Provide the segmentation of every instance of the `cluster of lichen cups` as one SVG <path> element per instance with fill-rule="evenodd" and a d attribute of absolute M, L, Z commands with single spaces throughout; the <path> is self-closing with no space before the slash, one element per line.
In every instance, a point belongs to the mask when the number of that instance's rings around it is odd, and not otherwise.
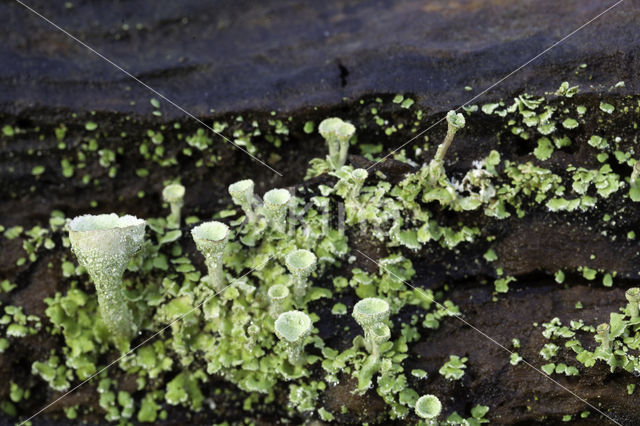
<path fill-rule="evenodd" d="M 85 267 L 96 287 L 100 312 L 104 323 L 118 342 L 128 342 L 136 335 L 137 326 L 124 294 L 123 274 L 131 258 L 142 246 L 146 222 L 134 216 L 94 215 L 76 217 L 69 224 L 70 242 L 80 264 Z M 308 314 L 302 311 L 309 288 L 309 278 L 316 268 L 318 260 L 312 250 L 294 249 L 278 256 L 290 274 L 289 282 L 273 284 L 263 292 L 275 334 L 286 349 L 287 362 L 297 369 L 306 363 L 305 343 L 314 326 Z M 254 181 L 247 179 L 231 184 L 228 189 L 234 203 L 242 209 L 247 226 L 238 229 L 238 239 L 252 232 L 261 232 L 268 226 L 269 238 L 280 239 L 287 228 L 287 215 L 292 198 L 287 189 L 273 189 L 264 194 L 262 202 L 254 195 Z M 363 348 L 370 354 L 362 368 L 372 375 L 379 371 L 380 360 L 390 344 L 391 330 L 389 326 L 390 305 L 384 300 L 376 297 L 367 297 L 354 304 L 352 316 L 365 332 L 354 340 L 354 348 Z M 223 292 L 234 283 L 227 279 L 223 266 L 223 258 L 232 234 L 230 228 L 222 222 L 208 221 L 191 228 L 191 235 L 197 248 L 203 255 L 207 272 L 201 282 L 213 291 L 208 293 L 211 298 Z M 321 122 L 319 130 L 330 146 L 327 161 L 335 171 L 345 165 L 350 140 L 356 132 L 354 126 L 336 117 Z M 185 188 L 177 183 L 164 187 L 163 198 L 170 206 L 171 212 L 167 219 L 167 228 L 179 228 L 181 224 L 181 209 L 184 202 Z M 358 207 L 358 196 L 369 174 L 366 170 L 347 167 L 341 170 L 349 175 L 345 199 L 348 209 Z M 434 395 L 425 395 L 417 400 L 415 407 L 416 414 L 425 419 L 436 419 L 443 406 Z M 464 125 L 464 118 L 451 112 L 447 116 L 449 127 L 445 141 L 438 149 L 436 160 L 440 165 L 456 131 Z M 245 327 L 248 338 L 247 347 L 252 350 L 261 327 L 252 322 Z"/>
<path fill-rule="evenodd" d="M 128 215 L 120 217 L 113 213 L 104 215 L 88 215 L 76 217 L 69 223 L 69 234 L 72 248 L 81 265 L 85 267 L 96 287 L 102 319 L 117 342 L 127 342 L 135 335 L 137 328 L 124 294 L 123 274 L 132 256 L 143 245 L 145 221 Z M 222 259 L 230 236 L 230 229 L 226 224 L 216 221 L 200 223 L 190 231 L 197 248 L 203 255 L 208 274 L 202 279 L 216 295 L 227 287 Z M 292 251 L 285 256 L 285 263 L 291 274 L 291 282 L 296 304 L 301 305 L 308 288 L 308 278 L 315 268 L 317 259 L 311 251 L 302 249 Z M 259 209 L 274 231 L 280 233 L 286 230 L 286 216 L 291 198 L 290 193 L 284 189 L 274 189 L 264 195 L 264 205 Z M 249 179 L 232 184 L 229 188 L 233 201 L 241 207 L 248 221 L 256 221 L 258 217 L 254 210 L 255 198 L 253 193 L 254 183 Z M 180 185 L 168 185 L 163 192 L 163 198 L 170 203 L 171 211 L 166 223 L 170 227 L 178 227 L 180 223 L 180 209 L 183 203 L 184 187 Z M 289 305 L 289 288 L 283 285 L 275 285 L 267 291 L 270 314 L 276 319 Z M 282 332 L 282 336 L 291 337 L 290 333 Z"/>

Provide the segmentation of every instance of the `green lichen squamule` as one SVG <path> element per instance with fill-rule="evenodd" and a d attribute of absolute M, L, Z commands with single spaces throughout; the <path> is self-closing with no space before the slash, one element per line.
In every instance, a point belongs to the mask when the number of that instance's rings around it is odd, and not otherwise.
<path fill-rule="evenodd" d="M 129 215 L 120 217 L 115 214 L 104 214 L 102 215 L 85 215 L 74 218 L 69 224 L 69 237 L 73 251 L 81 265 L 86 269 L 95 285 L 98 298 L 99 308 L 103 321 L 114 337 L 118 339 L 128 340 L 134 336 L 137 330 L 131 311 L 127 305 L 122 284 L 122 276 L 132 255 L 139 250 L 143 242 L 145 229 L 145 221 Z"/>

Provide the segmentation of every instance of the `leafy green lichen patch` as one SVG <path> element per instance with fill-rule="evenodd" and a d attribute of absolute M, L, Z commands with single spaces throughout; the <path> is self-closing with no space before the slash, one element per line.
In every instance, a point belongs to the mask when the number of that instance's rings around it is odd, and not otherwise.
<path fill-rule="evenodd" d="M 381 159 L 383 148 L 372 134 L 415 133 L 428 117 L 404 94 L 390 102 L 408 119 L 395 120 L 381 100 L 366 107 L 372 114 L 365 126 L 334 120 L 334 128 L 321 125 L 333 153 L 310 163 L 307 184 L 255 197 L 253 181 L 230 187 L 224 210 L 214 213 L 181 206 L 189 216 L 183 221 L 165 217 L 148 218 L 148 231 L 139 251 L 127 262 L 123 277 L 123 299 L 140 334 L 131 339 L 132 346 L 163 329 L 156 341 L 148 342 L 91 381 L 99 394 L 97 407 L 77 405 L 66 410 L 69 417 L 86 416 L 98 408 L 108 421 L 154 422 L 166 418 L 175 406 L 197 413 L 224 402 L 228 395 L 211 389 L 222 383 L 233 390 L 235 406 L 248 411 L 257 406 L 277 417 L 338 421 L 364 413 L 330 409 L 323 404 L 339 384 L 352 383 L 350 395 L 375 397 L 385 405 L 377 421 L 416 421 L 416 405 L 425 389 L 441 398 L 445 422 L 464 422 L 444 389 L 427 389 L 429 378 L 440 376 L 455 387 L 477 372 L 469 364 L 475 355 L 442 353 L 437 365 L 420 364 L 413 350 L 417 341 L 427 339 L 443 324 L 457 324 L 458 307 L 446 297 L 452 283 L 414 289 L 408 285 L 422 267 L 411 260 L 439 256 L 447 274 L 456 274 L 453 258 L 462 252 L 475 254 L 475 264 L 493 278 L 492 298 L 503 297 L 516 277 L 500 269 L 494 231 L 503 220 L 519 220 L 540 212 L 555 218 L 573 218 L 619 202 L 629 209 L 634 197 L 627 193 L 635 155 L 631 144 L 605 124 L 628 106 L 628 101 L 613 99 L 614 115 L 588 102 L 577 108 L 566 99 L 577 96 L 577 88 L 564 84 L 552 99 L 524 94 L 449 116 L 448 124 L 461 139 L 476 120 L 499 128 L 499 139 L 477 158 L 464 158 L 450 135 L 446 151 L 424 139 L 391 157 L 407 168 L 401 173 L 364 161 Z M 3 229 L 5 241 L 18 240 L 24 253 L 18 266 L 32 267 L 49 251 L 60 257 L 59 281 L 64 285 L 48 299 L 44 317 L 27 316 L 14 306 L 3 306 L 1 351 L 10 351 L 30 336 L 51 335 L 61 343 L 50 352 L 38 354 L 31 364 L 32 374 L 54 391 L 65 390 L 96 373 L 121 353 L 111 342 L 105 319 L 87 276 L 88 267 L 77 266 L 65 250 L 71 243 L 62 230 L 64 215 L 54 214 L 48 227 Z M 157 168 L 171 168 L 188 158 L 196 170 L 220 167 L 218 144 L 206 131 L 185 132 L 164 124 L 148 130 L 137 147 L 144 164 L 130 169 L 123 168 L 124 149 L 105 144 L 105 125 L 88 126 L 79 146 L 67 152 L 61 174 L 87 187 L 126 172 L 138 183 L 154 178 Z M 214 129 L 231 135 L 251 152 L 260 155 L 257 139 L 270 128 L 270 147 L 279 148 L 290 138 L 286 119 L 271 118 L 264 127 L 239 118 L 214 123 Z M 544 324 L 545 337 L 557 339 L 539 350 L 545 373 L 575 376 L 578 367 L 557 356 L 565 349 L 557 341 L 594 330 L 583 324 L 567 327 L 557 320 Z M 612 316 L 608 337 L 613 351 L 632 349 L 633 320 Z M 565 268 L 556 274 L 556 282 L 565 283 L 565 275 L 579 273 L 586 281 L 601 277 L 603 286 L 618 286 L 616 272 L 586 263 L 578 269 Z M 188 243 L 188 234 L 216 245 L 215 264 L 202 265 L 201 256 Z M 28 382 L 14 382 L 13 396 L 2 405 L 17 415 L 16 404 L 33 393 Z M 556 159 L 572 154 L 578 147 L 588 153 L 569 167 L 560 167 Z M 472 424 L 485 423 L 488 407 L 477 404 L 466 421 Z M 303 327 L 287 327 L 277 320 L 289 312 L 299 312 Z M 375 247 L 377 266 L 365 261 L 356 249 Z M 522 369 L 522 356 L 514 353 L 504 364 Z M 203 229 L 213 215 L 225 232 Z M 628 351 L 614 359 L 614 364 L 628 370 Z M 1 288 L 9 295 L 20 282 L 11 278 Z M 365 154 L 348 165 L 345 149 Z M 64 127 L 56 127 L 58 139 L 72 141 Z M 314 126 L 306 124 L 290 131 L 314 133 Z M 585 349 L 582 357 L 586 364 L 599 359 Z M 174 181 L 173 177 L 150 191 L 150 195 Z M 614 211 L 604 223 L 623 219 Z M 98 160 L 102 175 L 87 165 Z M 284 400 L 281 409 L 268 408 Z M 601 122 L 601 129 L 585 124 Z M 438 161 L 427 161 L 439 151 Z M 261 192 L 270 186 L 259 182 Z M 374 300 L 368 308 L 359 303 Z M 232 200 L 240 209 L 230 210 Z"/>

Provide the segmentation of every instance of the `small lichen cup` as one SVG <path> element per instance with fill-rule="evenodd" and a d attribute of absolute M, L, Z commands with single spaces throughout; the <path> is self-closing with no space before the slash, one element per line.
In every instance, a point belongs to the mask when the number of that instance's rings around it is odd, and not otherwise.
<path fill-rule="evenodd" d="M 315 268 L 317 263 L 317 258 L 313 252 L 305 249 L 297 249 L 288 253 L 285 259 L 285 263 L 289 271 L 293 277 L 293 282 L 294 298 L 298 304 L 302 303 L 308 289 L 308 278 Z"/>
<path fill-rule="evenodd" d="M 192 236 L 197 248 L 205 258 L 205 264 L 208 271 L 208 275 L 207 279 L 215 291 L 222 291 L 224 288 L 224 273 L 222 265 L 222 257 L 228 241 L 229 233 L 229 227 L 223 223 L 215 221 L 209 221 L 201 224 L 193 228 L 191 232 Z"/>
<path fill-rule="evenodd" d="M 101 215 L 87 215 L 79 216 L 70 221 L 68 228 L 71 247 L 80 264 L 86 269 L 95 285 L 98 298 L 99 308 L 103 321 L 114 337 L 128 341 L 134 336 L 137 330 L 131 311 L 127 305 L 122 284 L 122 277 L 130 259 L 141 247 L 143 242 L 146 222 L 131 215 L 119 216 L 115 214 L 103 214 Z"/>
<path fill-rule="evenodd" d="M 640 288 L 634 287 L 629 289 L 625 292 L 625 296 L 628 301 L 628 312 L 631 318 L 631 319 L 635 319 L 639 317 L 640 295 Z"/>
<path fill-rule="evenodd" d="M 289 297 L 290 293 L 289 289 L 285 285 L 279 284 L 275 284 L 268 289 L 267 293 L 269 300 L 269 312 L 271 316 L 275 319 L 284 311 L 287 298 Z"/>
<path fill-rule="evenodd" d="M 332 117 L 324 120 L 319 124 L 318 130 L 328 144 L 329 151 L 328 160 L 331 166 L 336 170 L 343 166 L 346 162 L 350 140 L 354 135 L 356 130 L 353 125 L 336 117 Z"/>
<path fill-rule="evenodd" d="M 389 304 L 383 299 L 373 297 L 369 297 L 361 300 L 354 305 L 352 316 L 363 329 L 364 333 L 364 340 L 366 348 L 373 356 L 378 354 L 380 344 L 389 339 L 383 337 L 388 334 L 383 326 L 385 321 L 389 318 Z"/>
<path fill-rule="evenodd" d="M 309 335 L 312 329 L 312 323 L 310 317 L 303 312 L 294 310 L 280 314 L 276 320 L 274 326 L 277 337 L 287 345 L 287 353 L 289 362 L 293 365 L 300 365 L 304 363 L 303 351 L 305 338 Z"/>
<path fill-rule="evenodd" d="M 240 206 L 249 222 L 254 222 L 256 218 L 253 208 L 254 192 L 254 182 L 250 179 L 245 179 L 232 184 L 228 187 L 228 191 L 232 198 L 234 204 Z"/>
<path fill-rule="evenodd" d="M 172 184 L 165 187 L 162 193 L 164 200 L 169 203 L 171 212 L 168 218 L 169 227 L 180 227 L 181 217 L 181 209 L 184 204 L 185 186 L 178 184 Z"/>
<path fill-rule="evenodd" d="M 416 402 L 415 407 L 415 411 L 418 416 L 425 419 L 431 420 L 437 418 L 440 414 L 442 409 L 442 405 L 439 399 L 434 395 L 427 394 L 420 397 Z"/>
<path fill-rule="evenodd" d="M 273 189 L 264 194 L 263 198 L 264 204 L 264 213 L 267 219 L 267 220 L 274 229 L 280 232 L 284 232 L 286 228 L 286 216 L 291 198 L 291 194 L 285 189 Z"/>

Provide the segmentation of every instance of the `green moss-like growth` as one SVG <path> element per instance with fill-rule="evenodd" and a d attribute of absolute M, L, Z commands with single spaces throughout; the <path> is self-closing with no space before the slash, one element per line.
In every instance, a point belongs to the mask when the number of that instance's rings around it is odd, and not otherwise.
<path fill-rule="evenodd" d="M 135 335 L 136 329 L 131 311 L 127 305 L 122 286 L 122 276 L 132 255 L 141 247 L 143 241 L 145 228 L 145 221 L 132 216 L 125 216 L 119 217 L 115 214 L 77 216 L 69 224 L 69 237 L 73 251 L 79 262 L 88 272 L 96 287 L 100 309 L 103 320 L 113 335 L 119 339 L 128 340 Z"/>

